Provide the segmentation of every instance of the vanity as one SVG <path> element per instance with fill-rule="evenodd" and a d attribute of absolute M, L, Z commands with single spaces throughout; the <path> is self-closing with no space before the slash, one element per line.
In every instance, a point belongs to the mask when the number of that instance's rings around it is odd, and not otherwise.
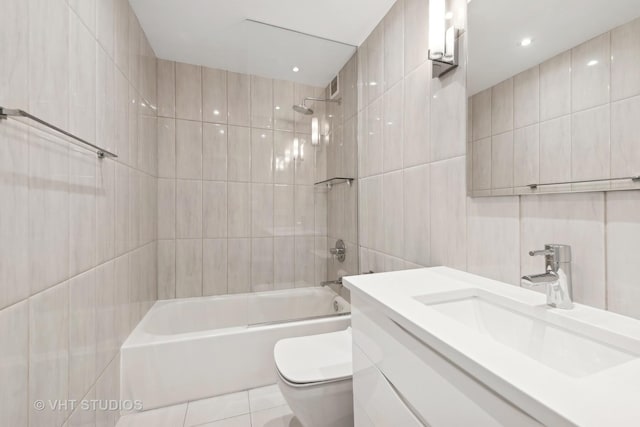
<path fill-rule="evenodd" d="M 353 339 L 353 381 L 355 426 L 541 426 L 640 426 L 640 321 L 579 304 L 568 310 L 549 307 L 544 294 L 444 267 L 437 267 L 344 278 L 344 285 L 351 290 Z"/>

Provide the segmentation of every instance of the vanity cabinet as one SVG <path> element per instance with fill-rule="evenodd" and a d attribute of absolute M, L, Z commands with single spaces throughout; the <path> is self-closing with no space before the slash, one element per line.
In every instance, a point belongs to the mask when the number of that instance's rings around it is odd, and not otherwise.
<path fill-rule="evenodd" d="M 353 382 L 355 426 L 411 426 L 450 427 L 471 426 L 478 427 L 509 426 L 525 427 L 543 425 L 495 393 L 454 365 L 385 314 L 383 307 L 363 294 L 352 293 L 353 360 L 354 366 Z"/>

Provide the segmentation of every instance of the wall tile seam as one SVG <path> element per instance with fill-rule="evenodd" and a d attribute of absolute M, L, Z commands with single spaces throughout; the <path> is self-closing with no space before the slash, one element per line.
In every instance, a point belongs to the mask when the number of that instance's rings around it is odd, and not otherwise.
<path fill-rule="evenodd" d="M 359 249 L 363 249 L 378 254 L 383 255 L 390 258 L 397 259 L 409 264 L 423 266 L 421 267 L 426 268 L 433 267 L 430 265 L 424 265 L 405 259 L 405 258 L 390 254 L 386 252 L 369 247 L 365 246 L 359 245 Z M 383 271 L 379 271 L 378 273 L 382 272 Z"/>
<path fill-rule="evenodd" d="M 140 89 L 129 80 L 129 70 L 122 70 L 113 57 L 107 53 L 106 49 L 98 39 L 97 36 L 91 28 L 90 29 L 85 21 L 71 5 L 65 2 L 66 7 L 76 18 L 91 36 L 91 37 L 98 47 L 100 47 L 105 55 L 127 80 L 130 85 L 136 89 Z M 131 8 L 127 0 L 127 27 L 129 20 L 128 18 L 130 13 L 135 14 Z M 148 41 L 148 37 L 140 25 L 136 18 L 137 23 L 145 40 Z M 114 5 L 114 55 L 115 53 L 115 39 L 117 36 L 115 32 L 115 2 Z M 157 59 L 157 55 L 149 43 L 153 56 Z"/>
<path fill-rule="evenodd" d="M 21 299 L 1 308 L 0 307 L 0 312 L 6 309 L 12 308 L 16 305 L 26 301 L 38 295 L 48 291 L 56 287 L 64 284 L 80 276 L 105 265 L 115 261 L 120 258 L 125 256 L 129 256 L 133 253 L 146 247 L 157 243 L 157 240 L 153 240 L 146 243 L 128 251 L 107 260 L 72 276 L 67 277 L 67 278 L 47 287 L 46 288 Z"/>
<path fill-rule="evenodd" d="M 89 400 L 89 394 L 93 391 L 95 391 L 99 381 L 104 378 L 105 374 L 110 367 L 111 363 L 115 363 L 116 359 L 120 357 L 121 349 L 121 345 L 118 350 L 114 356 L 107 362 L 105 368 L 97 375 L 95 380 L 89 387 L 87 392 L 82 396 L 81 400 Z M 82 408 L 78 405 L 69 415 L 64 421 L 62 425 L 65 426 L 66 424 L 78 411 L 82 411 Z M 116 415 L 119 419 L 121 415 L 118 411 Z M 120 394 L 120 390 L 118 388 L 118 395 Z M 97 399 L 97 396 L 93 398 Z"/>
<path fill-rule="evenodd" d="M 243 124 L 237 124 L 221 121 L 211 121 L 188 119 L 184 118 L 180 118 L 173 116 L 162 115 L 158 115 L 157 118 L 166 119 L 177 121 L 181 121 L 205 124 L 214 125 L 233 127 L 239 128 L 250 129 L 256 129 L 275 132 L 296 133 L 304 135 L 310 135 L 310 133 L 303 132 L 297 131 L 290 129 L 274 127 L 268 127 L 254 126 Z"/>

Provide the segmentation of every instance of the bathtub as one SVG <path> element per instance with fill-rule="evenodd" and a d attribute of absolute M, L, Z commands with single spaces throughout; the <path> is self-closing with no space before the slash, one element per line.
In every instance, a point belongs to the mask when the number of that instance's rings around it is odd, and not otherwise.
<path fill-rule="evenodd" d="M 273 347 L 278 340 L 289 337 L 317 334 L 345 329 L 350 325 L 350 305 L 326 286 L 243 294 L 157 301 L 126 340 L 121 349 L 121 399 L 140 400 L 145 410 L 253 388 L 275 383 L 277 378 L 273 358 Z"/>

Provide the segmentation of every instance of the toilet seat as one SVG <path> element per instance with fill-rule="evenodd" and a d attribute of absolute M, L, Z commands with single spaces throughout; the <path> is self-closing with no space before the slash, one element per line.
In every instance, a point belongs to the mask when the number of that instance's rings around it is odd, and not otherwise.
<path fill-rule="evenodd" d="M 350 380 L 353 374 L 351 327 L 345 330 L 336 332 L 285 339 L 278 342 L 274 348 L 274 358 L 278 372 L 282 379 L 292 386 L 302 387 L 337 381 Z"/>

